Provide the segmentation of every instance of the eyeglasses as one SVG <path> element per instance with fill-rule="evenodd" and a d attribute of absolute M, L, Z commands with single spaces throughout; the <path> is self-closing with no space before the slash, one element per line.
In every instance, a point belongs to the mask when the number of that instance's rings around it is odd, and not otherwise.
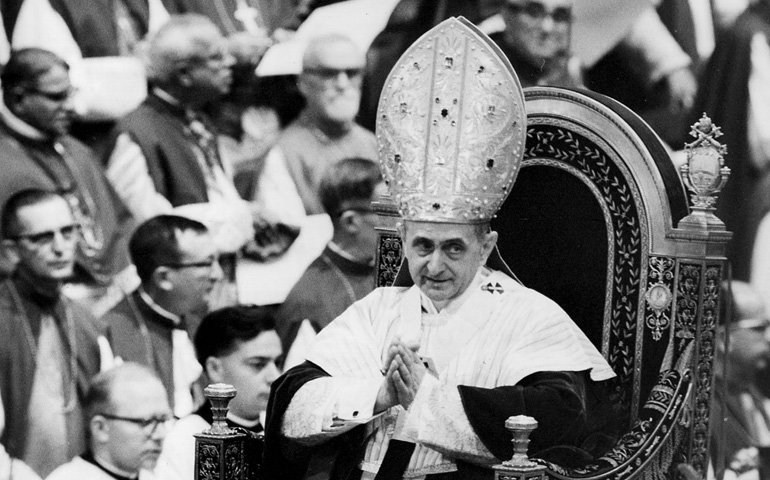
<path fill-rule="evenodd" d="M 196 262 L 168 262 L 161 265 L 164 266 L 176 269 L 195 268 L 213 268 L 219 261 L 219 257 L 212 257 L 205 260 L 200 261 Z"/>
<path fill-rule="evenodd" d="M 542 21 L 549 17 L 556 23 L 563 24 L 569 23 L 572 19 L 572 12 L 570 7 L 558 7 L 550 11 L 540 2 L 530 1 L 522 4 L 516 3 L 507 3 L 506 8 L 513 13 L 518 14 L 522 14 L 533 20 Z"/>
<path fill-rule="evenodd" d="M 23 239 L 38 247 L 48 246 L 53 244 L 58 233 L 66 241 L 72 241 L 75 239 L 78 232 L 78 226 L 74 224 L 70 224 L 55 230 L 51 230 L 30 234 L 18 234 L 11 238 L 18 240 Z"/>
<path fill-rule="evenodd" d="M 25 91 L 29 94 L 41 96 L 53 102 L 63 102 L 75 95 L 77 89 L 71 87 L 63 91 L 53 92 L 33 89 Z"/>
<path fill-rule="evenodd" d="M 303 73 L 316 76 L 327 83 L 338 79 L 343 72 L 350 81 L 360 81 L 362 77 L 363 68 L 358 68 L 336 69 L 334 68 L 316 67 L 318 68 L 311 68 L 303 69 Z"/>
<path fill-rule="evenodd" d="M 191 57 L 188 62 L 205 66 L 208 68 L 220 68 L 229 64 L 233 58 L 226 49 L 221 49 L 207 56 Z"/>
<path fill-rule="evenodd" d="M 169 429 L 175 420 L 172 416 L 161 415 L 145 418 L 127 417 L 104 413 L 100 415 L 107 419 L 132 423 L 139 426 L 148 437 L 154 435 L 160 425 L 165 425 L 163 426 Z"/>
<path fill-rule="evenodd" d="M 748 319 L 743 319 L 732 322 L 729 326 L 730 330 L 750 330 L 761 333 L 770 328 L 770 323 L 767 319 L 761 318 L 750 318 Z"/>
<path fill-rule="evenodd" d="M 358 213 L 363 215 L 376 213 L 372 208 L 360 207 L 352 207 L 350 208 L 345 208 L 337 212 L 336 215 L 337 217 L 341 217 L 344 213 L 350 211 Z"/>

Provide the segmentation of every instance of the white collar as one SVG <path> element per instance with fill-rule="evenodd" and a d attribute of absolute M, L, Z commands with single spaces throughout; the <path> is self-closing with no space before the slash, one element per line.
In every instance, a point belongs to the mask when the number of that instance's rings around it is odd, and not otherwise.
<path fill-rule="evenodd" d="M 138 288 L 138 292 L 143 301 L 154 311 L 165 318 L 169 319 L 173 324 L 177 326 L 181 324 L 182 320 L 181 316 L 175 314 L 170 312 L 162 307 L 156 303 L 148 293 L 141 286 Z"/>
<path fill-rule="evenodd" d="M 107 471 L 124 478 L 137 479 L 140 473 L 136 472 L 132 473 L 121 469 L 115 466 L 109 462 L 99 457 L 94 451 L 93 455 L 94 461 Z"/>
<path fill-rule="evenodd" d="M 374 260 L 366 261 L 362 260 L 358 258 L 346 251 L 339 245 L 332 241 L 330 241 L 327 245 L 330 250 L 331 250 L 340 256 L 354 263 L 363 265 L 374 266 Z"/>
<path fill-rule="evenodd" d="M 427 314 L 437 315 L 435 314 L 451 315 L 456 314 L 466 301 L 481 285 L 491 272 L 487 267 L 481 266 L 477 272 L 474 278 L 463 293 L 459 296 L 451 300 L 440 312 L 435 306 L 431 299 L 420 290 L 421 303 Z"/>
<path fill-rule="evenodd" d="M 183 108 L 181 102 L 174 97 L 169 93 L 162 89 L 158 87 L 154 87 L 152 91 L 158 97 L 170 104 L 177 107 Z"/>
<path fill-rule="evenodd" d="M 18 134 L 33 140 L 46 140 L 50 138 L 41 131 L 25 122 L 14 114 L 3 102 L 0 102 L 0 116 L 9 128 Z"/>
<path fill-rule="evenodd" d="M 228 411 L 227 418 L 234 423 L 242 427 L 247 428 L 251 428 L 261 423 L 264 425 L 261 420 L 264 416 L 265 412 L 261 412 L 257 419 L 246 419 L 237 415 L 235 415 L 232 411 Z"/>

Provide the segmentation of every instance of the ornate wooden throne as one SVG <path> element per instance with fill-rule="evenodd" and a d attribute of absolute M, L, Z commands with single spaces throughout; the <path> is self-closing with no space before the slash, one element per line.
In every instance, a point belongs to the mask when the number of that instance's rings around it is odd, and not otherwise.
<path fill-rule="evenodd" d="M 625 414 L 625 432 L 616 445 L 593 463 L 577 470 L 548 465 L 547 475 L 556 478 L 667 478 L 675 476 L 675 465 L 689 463 L 703 476 L 709 459 L 709 407 L 712 396 L 714 335 L 723 301 L 722 281 L 729 276 L 724 247 L 731 236 L 712 212 L 713 196 L 726 176 L 720 165 L 722 148 L 714 139 L 716 133 L 705 119 L 692 131 L 696 137 L 687 152 L 692 159 L 689 172 L 677 172 L 660 140 L 644 122 L 624 106 L 602 95 L 555 88 L 539 87 L 524 90 L 528 122 L 524 162 L 511 194 L 491 225 L 500 233 L 499 247 L 503 257 L 522 282 L 556 300 L 587 334 L 617 373 L 611 387 L 614 406 Z M 388 197 L 374 205 L 380 216 L 378 257 L 378 287 L 391 284 L 403 258 L 397 230 L 398 210 Z M 686 191 L 682 178 L 692 187 L 692 199 Z"/>

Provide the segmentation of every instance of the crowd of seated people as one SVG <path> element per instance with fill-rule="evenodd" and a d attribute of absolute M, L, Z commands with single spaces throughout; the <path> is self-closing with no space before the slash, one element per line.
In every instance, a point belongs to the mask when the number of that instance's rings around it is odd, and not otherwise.
<path fill-rule="evenodd" d="M 575 0 L 488 0 L 462 1 L 400 0 L 382 37 L 368 52 L 344 31 L 320 35 L 307 44 L 298 76 L 257 77 L 255 71 L 267 48 L 290 38 L 312 11 L 335 1 L 195 0 L 124 0 L 87 3 L 70 0 L 14 0 L 0 3 L 0 89 L 0 241 L 0 478 L 94 478 L 100 475 L 149 478 L 159 455 L 158 478 L 189 478 L 192 464 L 188 433 L 210 422 L 202 389 L 209 382 L 228 382 L 244 393 L 233 405 L 231 421 L 248 429 L 262 430 L 267 390 L 280 373 L 281 355 L 290 354 L 288 366 L 301 364 L 321 329 L 374 289 L 375 219 L 370 203 L 384 193 L 373 126 L 377 98 L 387 72 L 411 41 L 448 16 L 463 14 L 486 29 L 512 63 L 524 87 L 541 85 L 591 89 L 617 98 L 646 118 L 673 150 L 682 149 L 691 125 L 705 112 L 722 128 L 733 175 L 721 195 L 717 214 L 735 234 L 729 252 L 734 278 L 752 283 L 770 312 L 770 118 L 770 0 L 658 0 L 635 21 L 627 36 L 599 63 L 586 66 L 572 53 Z M 328 215 L 333 235 L 318 239 L 320 256 L 293 268 L 298 281 L 285 290 L 282 304 L 246 308 L 238 298 L 239 268 L 247 262 L 268 265 L 285 257 L 307 216 Z M 412 361 L 411 347 L 403 342 L 389 357 Z M 392 382 L 388 405 L 411 404 L 398 395 Z"/>

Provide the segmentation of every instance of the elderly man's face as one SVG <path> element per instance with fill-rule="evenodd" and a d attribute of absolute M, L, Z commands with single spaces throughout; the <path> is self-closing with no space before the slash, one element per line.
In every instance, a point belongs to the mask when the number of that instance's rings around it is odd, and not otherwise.
<path fill-rule="evenodd" d="M 55 65 L 47 72 L 38 78 L 36 85 L 20 92 L 20 98 L 12 109 L 15 114 L 24 121 L 49 136 L 56 137 L 67 133 L 73 117 L 74 109 L 72 98 L 73 91 L 70 81 L 68 72 L 63 66 Z"/>
<path fill-rule="evenodd" d="M 497 232 L 488 232 L 480 238 L 475 225 L 407 221 L 404 225 L 404 248 L 410 274 L 415 283 L 427 297 L 431 299 L 436 307 L 440 309 L 447 305 L 449 301 L 462 295 L 471 283 L 481 265 L 485 263 L 496 242 Z"/>
<path fill-rule="evenodd" d="M 226 41 L 214 26 L 202 28 L 196 35 L 198 41 L 199 49 L 193 57 L 188 60 L 186 71 L 190 83 L 188 87 L 200 94 L 202 101 L 218 99 L 227 94 L 232 83 L 232 70 L 235 60 L 228 52 L 226 46 Z"/>
<path fill-rule="evenodd" d="M 319 120 L 342 124 L 353 122 L 359 108 L 361 93 L 362 72 L 365 60 L 363 55 L 356 46 L 347 41 L 341 40 L 326 44 L 324 48 L 317 49 L 312 57 L 306 59 L 299 80 L 299 88 L 306 100 L 306 109 Z"/>
<path fill-rule="evenodd" d="M 533 66 L 540 67 L 544 63 L 567 53 L 570 45 L 571 25 L 571 0 L 506 0 L 503 9 L 503 15 L 506 25 L 504 36 L 507 45 L 514 50 Z"/>
<path fill-rule="evenodd" d="M 173 418 L 168 402 L 165 390 L 160 382 L 154 378 L 147 381 L 133 381 L 116 384 L 111 396 L 112 404 L 110 412 L 103 412 L 107 426 L 108 438 L 107 448 L 111 463 L 123 471 L 133 473 L 143 469 L 152 470 L 156 464 L 169 427 L 167 422 Z"/>
<path fill-rule="evenodd" d="M 35 204 L 21 207 L 17 212 L 19 230 L 3 242 L 18 262 L 17 268 L 33 279 L 60 281 L 71 276 L 74 268 L 76 247 L 78 239 L 78 231 L 70 207 L 64 199 L 59 197 Z"/>

